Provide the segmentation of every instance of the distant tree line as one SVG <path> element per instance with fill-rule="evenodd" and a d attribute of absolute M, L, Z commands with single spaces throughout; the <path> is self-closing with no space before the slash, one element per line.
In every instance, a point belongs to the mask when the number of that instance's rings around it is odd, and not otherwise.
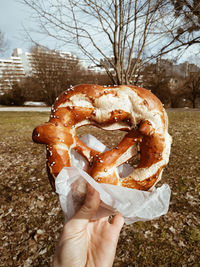
<path fill-rule="evenodd" d="M 158 70 L 156 64 L 149 64 L 145 66 L 142 72 L 143 77 L 142 78 L 143 83 L 142 86 L 152 91 L 162 102 L 166 107 L 170 107 L 174 108 L 181 107 L 200 108 L 200 69 L 196 72 L 190 72 L 184 77 L 179 74 L 175 72 L 170 74 L 171 75 L 167 74 L 166 70 L 162 69 Z"/>
<path fill-rule="evenodd" d="M 48 106 L 53 104 L 57 96 L 72 85 L 83 83 L 94 83 L 102 85 L 112 85 L 114 84 L 112 80 L 106 72 L 95 72 L 82 67 L 78 58 L 73 58 L 73 60 L 62 55 L 61 53 L 44 48 L 33 47 L 31 50 L 32 60 L 32 70 L 29 76 L 27 76 L 19 82 L 15 82 L 11 85 L 13 89 L 5 91 L 3 95 L 0 96 L 0 104 L 9 105 L 23 105 L 25 101 L 30 101 L 45 102 Z M 175 73 L 169 75 L 164 68 L 158 69 L 156 64 L 150 63 L 146 63 L 142 69 L 139 69 L 135 75 L 133 84 L 149 89 L 162 101 L 166 107 L 182 107 L 187 106 L 195 108 L 196 107 L 200 107 L 200 72 L 190 73 L 184 78 Z"/>
<path fill-rule="evenodd" d="M 88 83 L 107 84 L 111 84 L 111 80 L 106 73 L 95 73 L 82 67 L 78 58 L 74 58 L 70 59 L 62 55 L 56 51 L 52 51 L 46 48 L 39 47 L 33 47 L 31 50 L 31 65 L 32 69 L 29 75 L 22 79 L 18 82 L 13 82 L 11 85 L 12 90 L 4 90 L 4 94 L 0 96 L 0 104 L 9 105 L 22 105 L 26 101 L 40 101 L 44 102 L 48 105 L 52 105 L 59 94 L 68 88 L 72 85 L 83 83 Z M 5 70 L 0 82 L 3 84 L 5 80 L 7 80 L 8 73 L 5 73 L 9 70 Z M 9 75 L 13 75 L 10 72 Z"/>

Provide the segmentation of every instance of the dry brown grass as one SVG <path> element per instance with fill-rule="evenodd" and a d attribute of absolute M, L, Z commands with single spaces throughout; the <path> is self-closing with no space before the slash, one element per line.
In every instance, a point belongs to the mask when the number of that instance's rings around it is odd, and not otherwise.
<path fill-rule="evenodd" d="M 48 120 L 48 113 L 14 112 L 0 112 L 0 179 L 1 202 L 0 214 L 1 218 L 0 225 L 1 229 L 0 238 L 2 240 L 0 266 L 49 266 L 54 252 L 54 248 L 62 227 L 63 215 L 60 209 L 57 197 L 48 184 L 45 167 L 45 155 L 44 146 L 35 144 L 31 141 L 31 134 L 34 127 L 40 123 Z M 200 246 L 200 229 L 199 225 L 200 219 L 199 208 L 200 166 L 199 162 L 200 148 L 200 112 L 169 112 L 170 132 L 173 137 L 172 151 L 169 165 L 165 170 L 161 183 L 168 183 L 172 190 L 170 208 L 168 214 L 154 221 L 146 222 L 139 222 L 132 225 L 123 227 L 119 241 L 114 266 L 199 266 Z M 94 128 L 80 129 L 80 135 L 89 132 L 110 147 L 118 143 L 121 138 L 119 132 L 108 135 Z"/>

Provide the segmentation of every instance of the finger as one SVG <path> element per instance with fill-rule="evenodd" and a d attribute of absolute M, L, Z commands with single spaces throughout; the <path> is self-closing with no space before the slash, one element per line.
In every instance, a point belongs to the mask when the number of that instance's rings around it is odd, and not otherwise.
<path fill-rule="evenodd" d="M 99 222 L 105 222 L 103 221 L 108 222 L 109 222 L 109 216 L 105 216 L 98 219 Z"/>
<path fill-rule="evenodd" d="M 124 220 L 123 216 L 119 213 L 117 213 L 113 218 L 112 222 L 110 223 L 117 228 L 118 228 L 119 232 L 120 231 L 124 224 Z"/>
<path fill-rule="evenodd" d="M 100 198 L 99 194 L 93 187 L 88 184 L 87 187 L 87 193 L 86 197 L 85 202 L 78 212 L 73 216 L 73 219 L 77 219 L 81 220 L 82 223 L 88 223 L 88 222 L 93 216 L 96 212 L 99 206 L 100 202 Z"/>

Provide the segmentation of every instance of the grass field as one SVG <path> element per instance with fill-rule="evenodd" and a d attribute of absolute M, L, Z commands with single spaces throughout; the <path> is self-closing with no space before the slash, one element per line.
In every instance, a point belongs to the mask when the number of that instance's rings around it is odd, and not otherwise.
<path fill-rule="evenodd" d="M 37 125 L 48 120 L 48 113 L 16 112 L 0 112 L 0 190 L 1 194 L 0 199 L 1 203 L 0 212 L 1 219 L 0 224 L 1 231 L 0 236 L 2 243 L 0 248 L 1 252 L 0 266 L 31 266 L 36 267 L 49 266 L 54 252 L 55 243 L 58 239 L 63 223 L 63 216 L 56 194 L 52 191 L 47 179 L 45 164 L 45 149 L 43 145 L 33 144 L 31 137 L 33 128 Z M 147 222 L 140 222 L 123 227 L 118 244 L 114 267 L 137 266 L 199 266 L 200 258 L 200 211 L 199 207 L 200 191 L 200 112 L 171 112 L 169 114 L 170 124 L 170 133 L 173 138 L 173 142 L 170 162 L 164 171 L 162 179 L 159 185 L 166 183 L 170 185 L 172 193 L 169 212 L 164 216 L 156 220 Z M 108 135 L 96 129 L 87 127 L 80 130 L 79 135 L 90 132 L 107 145 L 111 147 L 118 143 L 121 138 L 120 132 L 113 132 Z"/>

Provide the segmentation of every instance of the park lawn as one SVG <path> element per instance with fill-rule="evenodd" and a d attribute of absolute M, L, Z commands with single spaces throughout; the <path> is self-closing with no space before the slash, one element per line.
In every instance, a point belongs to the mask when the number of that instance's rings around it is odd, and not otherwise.
<path fill-rule="evenodd" d="M 45 146 L 32 143 L 31 135 L 34 127 L 48 120 L 49 114 L 44 112 L 0 112 L 0 185 L 1 195 L 0 220 L 1 228 L 0 239 L 2 240 L 0 266 L 49 266 L 54 252 L 55 245 L 61 231 L 64 218 L 56 195 L 52 190 L 48 182 L 45 165 Z M 169 163 L 165 170 L 161 181 L 158 186 L 164 183 L 170 184 L 172 193 L 169 211 L 166 215 L 156 220 L 145 222 L 139 222 L 128 226 L 124 226 L 121 232 L 114 264 L 115 267 L 136 266 L 199 266 L 200 246 L 200 221 L 199 202 L 200 180 L 200 165 L 199 161 L 200 149 L 200 111 L 188 111 L 180 112 L 170 111 L 169 116 L 170 126 L 169 131 L 173 138 L 172 150 Z M 118 132 L 107 133 L 94 127 L 84 127 L 79 130 L 79 135 L 90 133 L 94 135 L 109 147 L 115 146 L 123 136 Z"/>

